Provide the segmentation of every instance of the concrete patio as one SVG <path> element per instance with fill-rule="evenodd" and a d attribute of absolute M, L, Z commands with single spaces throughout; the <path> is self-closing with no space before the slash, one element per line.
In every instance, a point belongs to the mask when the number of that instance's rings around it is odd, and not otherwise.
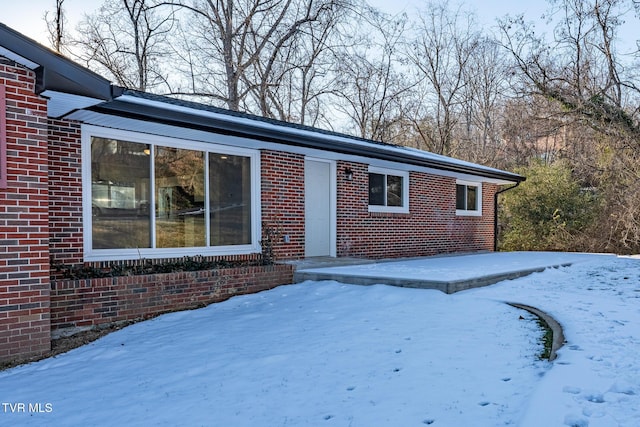
<path fill-rule="evenodd" d="M 587 255 L 576 253 L 526 252 L 524 258 L 522 252 L 501 252 L 489 253 L 480 253 L 449 255 L 406 259 L 375 260 L 352 258 L 333 258 L 329 257 L 311 258 L 294 262 L 296 270 L 294 276 L 294 282 L 332 280 L 349 284 L 365 285 L 382 284 L 403 287 L 433 289 L 449 294 L 473 288 L 490 285 L 500 281 L 514 279 L 547 269 L 568 266 Z"/>

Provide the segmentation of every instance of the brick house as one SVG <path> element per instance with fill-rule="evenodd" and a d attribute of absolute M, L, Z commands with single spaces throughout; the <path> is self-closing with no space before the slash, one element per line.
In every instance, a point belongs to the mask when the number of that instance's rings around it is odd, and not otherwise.
<path fill-rule="evenodd" d="M 192 256 L 239 260 L 258 257 L 267 245 L 276 260 L 292 260 L 315 256 L 384 258 L 494 249 L 495 198 L 502 185 L 516 184 L 525 179 L 515 174 L 420 151 L 117 87 L 98 75 L 58 55 L 0 23 L 0 360 L 41 354 L 49 349 L 52 332 L 60 328 L 85 327 L 213 302 L 235 294 L 262 290 L 291 280 L 291 265 L 278 265 L 265 269 L 232 269 L 228 271 L 71 281 L 60 278 L 52 265 L 99 265 L 145 259 L 161 260 Z"/>

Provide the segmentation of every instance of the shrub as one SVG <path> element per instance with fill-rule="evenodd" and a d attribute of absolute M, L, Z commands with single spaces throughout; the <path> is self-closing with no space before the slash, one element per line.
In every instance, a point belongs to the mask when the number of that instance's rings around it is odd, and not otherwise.
<path fill-rule="evenodd" d="M 592 191 L 582 188 L 572 175 L 571 170 L 564 162 L 558 162 L 548 165 L 540 162 L 518 171 L 528 179 L 517 188 L 503 194 L 501 198 L 500 214 L 501 232 L 499 247 L 503 250 L 557 250 L 568 251 L 581 250 L 576 242 L 575 237 L 586 230 L 591 223 L 597 208 L 597 200 Z"/>

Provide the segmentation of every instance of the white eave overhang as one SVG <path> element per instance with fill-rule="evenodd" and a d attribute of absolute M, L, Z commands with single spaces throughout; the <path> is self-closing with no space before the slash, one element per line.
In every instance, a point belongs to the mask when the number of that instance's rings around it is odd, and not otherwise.
<path fill-rule="evenodd" d="M 40 66 L 36 63 L 4 47 L 0 46 L 0 55 L 5 57 L 32 70 L 34 70 Z"/>
<path fill-rule="evenodd" d="M 47 99 L 48 116 L 52 118 L 60 118 L 74 111 L 85 109 L 99 104 L 105 102 L 104 100 L 95 98 L 49 90 L 46 90 L 39 94 Z"/>

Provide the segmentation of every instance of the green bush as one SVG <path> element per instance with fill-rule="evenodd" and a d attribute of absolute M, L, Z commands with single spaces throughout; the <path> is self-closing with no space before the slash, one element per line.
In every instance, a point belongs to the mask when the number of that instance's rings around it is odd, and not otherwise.
<path fill-rule="evenodd" d="M 570 251 L 581 250 L 576 238 L 587 229 L 595 215 L 597 201 L 592 191 L 582 188 L 572 175 L 570 168 L 562 162 L 556 162 L 550 165 L 539 163 L 517 171 L 528 178 L 518 187 L 501 195 L 500 214 L 500 222 L 501 230 L 499 244 L 500 250 L 547 250 Z"/>

